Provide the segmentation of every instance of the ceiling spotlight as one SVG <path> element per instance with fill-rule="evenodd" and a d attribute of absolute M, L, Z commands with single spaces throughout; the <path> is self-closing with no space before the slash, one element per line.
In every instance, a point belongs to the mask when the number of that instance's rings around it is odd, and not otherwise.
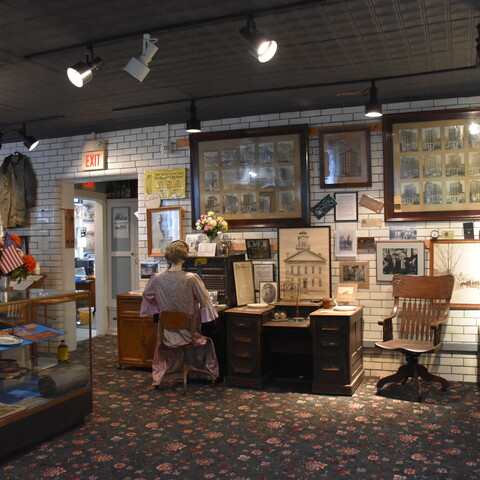
<path fill-rule="evenodd" d="M 189 114 L 189 118 L 186 123 L 186 131 L 189 133 L 197 133 L 201 132 L 201 123 L 199 119 L 198 121 L 197 115 L 197 111 L 194 100 L 191 100 L 189 110 L 188 108 Z"/>
<path fill-rule="evenodd" d="M 476 135 L 480 134 L 480 125 L 477 123 L 472 121 L 468 128 L 471 135 Z"/>
<path fill-rule="evenodd" d="M 18 130 L 18 132 L 21 136 L 23 140 L 24 146 L 30 151 L 34 150 L 37 146 L 39 142 L 35 137 L 27 135 L 26 131 L 26 127 L 24 123 L 21 129 Z"/>
<path fill-rule="evenodd" d="M 159 40 L 156 38 L 150 38 L 150 34 L 144 34 L 143 39 L 143 48 L 142 55 L 138 58 L 132 57 L 128 63 L 124 68 L 125 71 L 141 82 L 143 81 L 150 71 L 148 65 L 159 48 L 154 44 Z"/>
<path fill-rule="evenodd" d="M 256 29 L 256 27 L 253 15 L 249 15 L 247 19 L 247 26 L 241 29 L 239 33 L 242 38 L 249 44 L 249 52 L 253 55 L 262 63 L 268 62 L 275 55 L 277 48 L 277 44 L 275 41 L 268 38 Z"/>
<path fill-rule="evenodd" d="M 82 87 L 92 80 L 94 71 L 102 67 L 104 64 L 103 60 L 99 57 L 95 57 L 92 46 L 87 46 L 86 58 L 86 62 L 79 62 L 72 66 L 67 69 L 67 73 L 68 77 L 72 84 L 79 88 Z"/>
<path fill-rule="evenodd" d="M 370 101 L 366 104 L 365 109 L 365 116 L 372 118 L 377 118 L 382 117 L 382 106 L 378 99 L 377 89 L 373 80 L 370 87 L 370 88 L 365 91 L 369 91 L 370 95 Z"/>

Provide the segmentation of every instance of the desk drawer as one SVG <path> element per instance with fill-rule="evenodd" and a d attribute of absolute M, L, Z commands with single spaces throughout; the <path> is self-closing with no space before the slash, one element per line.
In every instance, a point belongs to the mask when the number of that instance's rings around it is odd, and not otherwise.
<path fill-rule="evenodd" d="M 319 352 L 326 351 L 333 351 L 342 349 L 342 352 L 345 347 L 345 338 L 342 336 L 325 335 L 317 338 L 314 345 L 315 351 Z"/>
<path fill-rule="evenodd" d="M 228 337 L 228 345 L 232 347 L 236 345 L 251 345 L 255 346 L 258 344 L 257 337 L 248 333 L 236 332 L 229 332 Z"/>
<path fill-rule="evenodd" d="M 347 370 L 345 363 L 344 355 L 340 352 L 339 354 L 328 354 L 316 355 L 314 359 L 314 376 L 316 381 L 335 384 L 334 383 L 342 384 L 348 383 L 346 378 Z"/>
<path fill-rule="evenodd" d="M 331 318 L 314 317 L 315 326 L 314 327 L 317 335 L 324 335 L 322 334 L 331 335 L 343 335 L 348 333 L 347 326 L 348 328 L 348 323 L 339 318 Z"/>
<path fill-rule="evenodd" d="M 228 372 L 230 376 L 258 377 L 260 372 L 258 362 L 256 362 L 245 360 L 230 360 L 228 366 Z"/>
<path fill-rule="evenodd" d="M 258 319 L 254 316 L 242 316 L 232 315 L 228 319 L 228 327 L 227 327 L 230 332 L 245 332 L 247 331 L 252 333 L 256 331 L 258 323 Z"/>

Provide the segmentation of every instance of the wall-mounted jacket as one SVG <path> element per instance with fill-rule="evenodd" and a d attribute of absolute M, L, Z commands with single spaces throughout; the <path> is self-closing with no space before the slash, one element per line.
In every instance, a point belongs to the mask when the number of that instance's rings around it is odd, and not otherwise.
<path fill-rule="evenodd" d="M 32 208 L 35 204 L 36 196 L 36 177 L 29 158 L 30 157 L 17 153 L 7 156 L 4 160 L 0 168 L 0 205 L 1 221 L 4 227 L 8 228 L 24 226 L 28 208 Z"/>

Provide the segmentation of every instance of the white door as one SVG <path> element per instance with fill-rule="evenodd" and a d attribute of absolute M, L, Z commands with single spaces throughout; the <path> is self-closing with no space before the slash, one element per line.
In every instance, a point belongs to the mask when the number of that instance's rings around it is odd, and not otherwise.
<path fill-rule="evenodd" d="M 135 213 L 138 209 L 138 203 L 137 199 L 108 199 L 107 204 L 108 246 L 108 296 L 109 320 L 113 320 L 116 316 L 116 295 L 122 293 L 137 290 L 139 286 L 138 253 L 138 221 Z"/>

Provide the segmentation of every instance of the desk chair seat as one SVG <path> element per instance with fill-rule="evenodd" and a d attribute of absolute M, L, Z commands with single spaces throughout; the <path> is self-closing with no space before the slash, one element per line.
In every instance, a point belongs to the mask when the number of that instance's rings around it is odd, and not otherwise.
<path fill-rule="evenodd" d="M 410 377 L 416 384 L 418 395 L 417 400 L 422 401 L 422 388 L 419 378 L 429 382 L 439 382 L 442 386 L 442 391 L 447 391 L 450 382 L 439 376 L 431 374 L 425 366 L 419 364 L 420 355 L 437 351 L 441 348 L 441 329 L 448 316 L 454 281 L 453 275 L 437 276 L 414 276 L 395 274 L 393 278 L 393 291 L 394 303 L 391 314 L 378 322 L 383 328 L 383 342 L 377 342 L 376 346 L 384 350 L 399 351 L 405 355 L 407 363 L 401 366 L 396 373 L 380 379 L 377 384 L 377 393 L 387 384 L 395 382 L 406 383 Z M 393 321 L 395 317 L 400 323 L 397 338 L 393 338 Z"/>
<path fill-rule="evenodd" d="M 204 347 L 204 344 L 199 343 L 195 343 L 195 339 L 199 337 L 195 325 L 195 321 L 192 315 L 186 312 L 178 311 L 163 311 L 160 315 L 159 321 L 160 323 L 160 341 L 166 349 L 179 350 L 182 352 L 182 369 L 178 371 L 183 371 L 183 377 L 184 395 L 187 391 L 188 374 L 191 372 L 198 372 L 209 376 L 213 384 L 216 378 L 212 373 L 206 370 L 200 369 L 190 364 L 188 356 L 188 350 L 193 350 L 197 348 Z M 190 342 L 179 346 L 174 347 L 165 345 L 163 333 L 164 329 L 181 330 L 186 330 L 190 332 Z M 213 342 L 210 338 L 202 336 L 208 342 Z"/>

